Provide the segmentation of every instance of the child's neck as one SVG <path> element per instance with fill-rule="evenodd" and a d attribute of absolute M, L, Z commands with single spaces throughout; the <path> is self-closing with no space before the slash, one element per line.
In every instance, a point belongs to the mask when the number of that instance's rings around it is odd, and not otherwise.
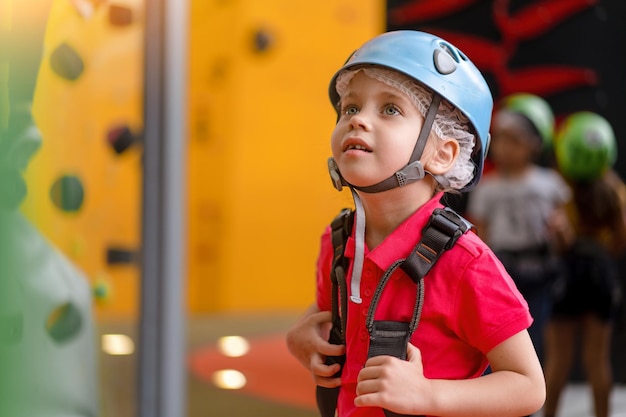
<path fill-rule="evenodd" d="M 433 186 L 427 181 L 420 181 L 405 187 L 398 188 L 381 193 L 370 194 L 360 193 L 365 213 L 366 218 L 365 242 L 370 250 L 374 249 L 402 223 L 423 205 L 431 199 L 434 194 Z"/>

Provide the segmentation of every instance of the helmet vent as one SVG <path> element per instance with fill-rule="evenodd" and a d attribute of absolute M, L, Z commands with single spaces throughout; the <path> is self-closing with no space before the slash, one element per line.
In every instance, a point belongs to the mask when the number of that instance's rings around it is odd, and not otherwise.
<path fill-rule="evenodd" d="M 437 71 L 443 75 L 448 75 L 455 71 L 457 67 L 457 63 L 450 53 L 449 48 L 442 49 L 438 49 L 434 51 L 434 64 Z"/>

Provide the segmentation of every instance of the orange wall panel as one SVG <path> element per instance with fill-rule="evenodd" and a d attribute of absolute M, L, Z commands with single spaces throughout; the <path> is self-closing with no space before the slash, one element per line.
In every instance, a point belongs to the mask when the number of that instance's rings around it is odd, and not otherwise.
<path fill-rule="evenodd" d="M 313 301 L 315 261 L 321 233 L 340 208 L 352 204 L 349 194 L 334 191 L 327 173 L 326 160 L 330 153 L 329 142 L 335 116 L 327 96 L 327 87 L 332 74 L 359 45 L 384 29 L 384 2 L 370 0 L 357 3 L 347 1 L 305 2 L 284 0 L 213 2 L 194 0 L 191 7 L 190 43 L 189 244 L 189 286 L 191 311 L 299 309 Z"/>

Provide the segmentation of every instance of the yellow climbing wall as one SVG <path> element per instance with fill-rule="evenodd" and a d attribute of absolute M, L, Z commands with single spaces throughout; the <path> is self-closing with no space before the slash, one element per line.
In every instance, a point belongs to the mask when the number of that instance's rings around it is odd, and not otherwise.
<path fill-rule="evenodd" d="M 314 300 L 314 269 L 320 234 L 339 209 L 352 203 L 349 194 L 334 191 L 327 173 L 326 160 L 329 155 L 329 140 L 335 117 L 327 96 L 328 83 L 333 73 L 358 46 L 384 29 L 384 3 L 379 0 L 311 2 L 289 0 L 221 1 L 192 0 L 190 9 L 189 146 L 189 300 L 192 311 L 300 309 Z"/>
<path fill-rule="evenodd" d="M 314 298 L 314 267 L 320 233 L 339 208 L 351 204 L 350 195 L 333 190 L 326 169 L 330 136 L 335 116 L 326 96 L 329 78 L 356 47 L 384 29 L 384 3 L 379 0 L 316 2 L 285 0 L 192 0 L 190 4 L 189 55 L 189 131 L 188 144 L 188 197 L 187 282 L 190 312 L 245 310 L 300 309 Z M 143 77 L 143 0 L 52 0 L 32 112 L 42 135 L 42 146 L 29 165 L 26 175 L 28 194 L 21 210 L 59 250 L 82 270 L 100 294 L 95 304 L 97 317 L 136 315 L 138 305 L 140 273 L 136 260 L 141 234 L 141 153 Z"/>
<path fill-rule="evenodd" d="M 94 1 L 90 0 L 54 0 L 48 18 L 42 56 L 33 103 L 33 116 L 42 136 L 42 146 L 27 169 L 28 196 L 21 209 L 46 237 L 84 272 L 98 292 L 97 312 L 99 316 L 136 314 L 138 298 L 139 269 L 134 261 L 140 245 L 141 148 L 137 143 L 142 130 L 143 60 L 143 0 Z"/>

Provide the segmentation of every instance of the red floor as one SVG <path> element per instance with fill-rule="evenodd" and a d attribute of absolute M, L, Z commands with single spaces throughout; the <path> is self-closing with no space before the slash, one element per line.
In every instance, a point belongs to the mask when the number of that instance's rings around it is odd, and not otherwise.
<path fill-rule="evenodd" d="M 265 399 L 289 405 L 315 409 L 315 388 L 312 378 L 307 370 L 298 363 L 289 353 L 286 347 L 284 333 L 258 337 L 249 339 L 250 345 L 250 351 L 245 356 L 232 358 L 222 355 L 214 344 L 194 350 L 189 357 L 189 364 L 191 372 L 198 378 L 212 385 L 212 377 L 215 371 L 227 369 L 237 370 L 246 376 L 247 384 L 241 389 L 243 393 Z"/>

